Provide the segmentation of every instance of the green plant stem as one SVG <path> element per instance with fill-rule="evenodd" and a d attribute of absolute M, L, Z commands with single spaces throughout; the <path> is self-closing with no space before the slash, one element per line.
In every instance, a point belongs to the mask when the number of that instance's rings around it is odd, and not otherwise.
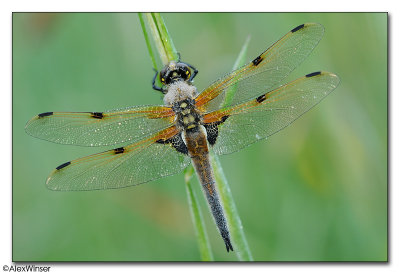
<path fill-rule="evenodd" d="M 210 246 L 210 243 L 206 231 L 203 217 L 201 213 L 198 201 L 196 194 L 193 190 L 191 183 L 191 179 L 194 171 L 193 167 L 185 168 L 185 183 L 189 206 L 192 218 L 200 252 L 201 260 L 206 261 L 210 261 L 214 260 Z M 144 14 L 147 24 L 151 30 L 153 40 L 156 45 L 157 51 L 164 65 L 166 65 L 168 62 L 177 58 L 177 53 L 168 32 L 164 22 L 159 14 Z M 142 13 L 139 17 L 145 37 L 147 46 L 149 50 L 149 53 L 154 64 L 156 63 L 154 54 L 151 48 L 149 33 L 146 29 L 146 25 L 144 22 Z M 154 65 L 159 71 L 161 69 Z"/>
<path fill-rule="evenodd" d="M 164 21 L 159 13 L 143 13 L 145 14 L 140 14 L 139 18 L 142 18 L 142 22 L 144 17 L 146 21 L 149 28 L 159 56 L 164 67 L 166 65 L 171 61 L 178 59 L 178 54 L 166 27 Z M 145 37 L 150 37 L 149 36 L 147 30 L 146 32 L 145 24 L 142 24 L 142 29 L 144 29 L 144 33 Z M 153 59 L 154 55 L 151 49 L 149 52 Z M 146 38 L 147 41 L 150 38 Z"/>
<path fill-rule="evenodd" d="M 231 233 L 231 239 L 234 245 L 236 255 L 240 261 L 249 261 L 253 260 L 246 240 L 240 219 L 238 215 L 234 201 L 228 184 L 219 161 L 216 156 L 210 153 L 211 163 L 214 169 L 217 188 L 220 195 L 221 201 Z M 177 60 L 178 56 L 177 52 L 163 20 L 159 13 L 145 13 L 144 17 L 151 31 L 152 37 L 155 43 L 157 51 L 164 66 L 173 60 Z M 194 171 L 192 167 L 185 170 L 185 182 L 189 205 L 196 233 L 202 260 L 213 260 L 209 241 L 206 232 L 203 219 L 198 204 L 198 199 L 195 194 L 190 183 L 190 179 Z M 154 64 L 155 62 L 155 57 L 151 48 L 149 35 L 146 29 L 142 15 L 139 15 L 149 52 Z M 245 57 L 249 40 L 248 37 L 234 65 L 234 69 L 243 64 Z M 223 104 L 227 107 L 233 98 L 237 88 L 233 87 L 226 92 Z"/>
<path fill-rule="evenodd" d="M 151 45 L 149 37 L 145 24 L 142 13 L 140 13 L 138 14 L 140 22 L 144 36 L 146 43 L 147 48 L 149 52 L 149 54 L 153 64 L 153 68 L 157 68 L 157 64 L 156 61 Z"/>
<path fill-rule="evenodd" d="M 250 36 L 248 36 L 236 60 L 232 69 L 232 70 L 236 70 L 237 69 L 245 64 L 247 51 L 248 45 L 250 40 Z M 225 92 L 225 96 L 223 101 L 221 104 L 221 108 L 226 107 L 230 105 L 232 101 L 237 88 L 237 85 L 233 85 Z"/>
<path fill-rule="evenodd" d="M 169 62 L 173 60 L 178 60 L 178 54 L 170 35 L 166 27 L 165 23 L 163 19 L 159 13 L 151 13 L 153 18 L 156 23 L 157 28 L 161 39 L 162 45 L 167 57 L 167 63 L 162 63 L 165 65 Z"/>

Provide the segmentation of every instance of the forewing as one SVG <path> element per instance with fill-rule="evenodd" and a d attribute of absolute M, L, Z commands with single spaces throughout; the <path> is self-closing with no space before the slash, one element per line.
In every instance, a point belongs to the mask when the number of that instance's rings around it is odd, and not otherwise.
<path fill-rule="evenodd" d="M 318 103 L 337 87 L 339 83 L 339 78 L 334 74 L 327 72 L 315 72 L 307 75 L 265 94 L 263 94 L 245 103 L 210 113 L 204 116 L 204 123 L 207 124 L 211 123 L 218 124 L 218 136 L 213 150 L 218 154 L 228 154 L 236 151 L 261 139 L 264 139 L 286 127 Z"/>
<path fill-rule="evenodd" d="M 174 120 L 174 113 L 171 108 L 160 106 L 142 106 L 103 112 L 49 112 L 40 114 L 32 118 L 27 124 L 25 128 L 26 132 L 35 137 L 56 143 L 77 145 L 80 146 L 99 146 L 114 145 L 128 142 L 132 143 L 147 137 L 159 131 L 169 127 Z"/>
<path fill-rule="evenodd" d="M 205 113 L 213 111 L 219 108 L 227 90 L 234 85 L 236 90 L 230 105 L 241 103 L 261 94 L 266 91 L 275 87 L 294 69 L 307 57 L 323 36 L 324 29 L 321 25 L 314 23 L 308 23 L 296 27 L 248 64 L 232 72 L 226 76 L 218 80 L 202 92 L 196 99 L 196 106 Z"/>
<path fill-rule="evenodd" d="M 183 169 L 190 163 L 190 159 L 186 155 L 179 152 L 169 143 L 165 141 L 179 134 L 178 130 L 173 126 L 149 138 L 134 144 L 118 148 L 78 159 L 65 163 L 56 168 L 50 175 L 46 183 L 48 187 L 53 190 L 62 190 L 69 191 L 86 190 L 109 189 L 126 187 L 140 184 L 179 172 Z"/>

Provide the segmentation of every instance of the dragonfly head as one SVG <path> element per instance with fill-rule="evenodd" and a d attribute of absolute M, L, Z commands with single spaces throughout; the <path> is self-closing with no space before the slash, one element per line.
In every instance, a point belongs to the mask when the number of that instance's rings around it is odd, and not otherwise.
<path fill-rule="evenodd" d="M 190 67 L 187 64 L 179 62 L 171 61 L 170 63 L 163 68 L 160 72 L 160 80 L 163 85 L 168 85 L 175 82 L 180 81 L 187 81 L 190 79 L 191 73 Z"/>

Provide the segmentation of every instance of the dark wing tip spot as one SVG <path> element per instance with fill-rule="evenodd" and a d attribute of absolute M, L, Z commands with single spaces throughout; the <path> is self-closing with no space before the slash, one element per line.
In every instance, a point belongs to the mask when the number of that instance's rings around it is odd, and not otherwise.
<path fill-rule="evenodd" d="M 38 114 L 39 119 L 40 118 L 53 115 L 53 112 L 44 112 L 46 113 L 42 113 Z"/>
<path fill-rule="evenodd" d="M 125 151 L 124 147 L 121 147 L 114 149 L 114 153 L 117 154 L 125 153 L 123 152 Z"/>
<path fill-rule="evenodd" d="M 292 29 L 291 32 L 293 33 L 303 28 L 304 28 L 305 25 L 303 24 L 300 25 Z"/>
<path fill-rule="evenodd" d="M 92 112 L 91 115 L 92 117 L 98 119 L 102 119 L 104 116 L 102 112 Z"/>
<path fill-rule="evenodd" d="M 316 76 L 321 74 L 321 72 L 319 71 L 317 72 L 315 72 L 307 74 L 305 77 L 311 77 Z"/>
<path fill-rule="evenodd" d="M 252 61 L 252 62 L 254 66 L 256 66 L 264 59 L 260 56 L 259 56 Z"/>
<path fill-rule="evenodd" d="M 256 101 L 259 103 L 261 103 L 266 100 L 266 95 L 264 94 L 256 98 Z"/>
<path fill-rule="evenodd" d="M 58 170 L 59 170 L 71 164 L 70 160 L 69 162 L 64 163 L 60 165 L 57 167 L 55 168 Z"/>

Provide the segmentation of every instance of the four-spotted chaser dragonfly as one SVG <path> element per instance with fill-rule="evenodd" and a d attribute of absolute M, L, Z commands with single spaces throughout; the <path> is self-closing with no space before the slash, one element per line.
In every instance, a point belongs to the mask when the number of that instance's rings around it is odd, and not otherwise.
<path fill-rule="evenodd" d="M 322 71 L 311 73 L 284 85 L 280 85 L 281 81 L 307 57 L 322 37 L 324 30 L 320 24 L 308 23 L 296 27 L 251 62 L 221 78 L 200 93 L 192 83 L 197 71 L 194 67 L 180 61 L 169 62 L 153 79 L 153 88 L 164 93 L 164 106 L 141 106 L 103 112 L 46 112 L 33 117 L 26 125 L 26 132 L 32 136 L 57 143 L 81 146 L 104 146 L 121 144 L 117 148 L 67 162 L 56 167 L 46 181 L 47 187 L 53 190 L 88 190 L 121 188 L 140 184 L 179 172 L 191 163 L 195 169 L 220 233 L 225 243 L 227 251 L 233 250 L 227 224 L 215 185 L 215 180 L 209 158 L 209 150 L 212 149 L 217 155 L 232 153 L 273 134 L 287 126 L 318 103 L 338 86 L 339 78 L 334 74 Z M 230 87 L 235 87 L 235 92 L 228 106 L 220 107 Z M 156 87 L 155 80 L 158 74 L 163 87 Z"/>

